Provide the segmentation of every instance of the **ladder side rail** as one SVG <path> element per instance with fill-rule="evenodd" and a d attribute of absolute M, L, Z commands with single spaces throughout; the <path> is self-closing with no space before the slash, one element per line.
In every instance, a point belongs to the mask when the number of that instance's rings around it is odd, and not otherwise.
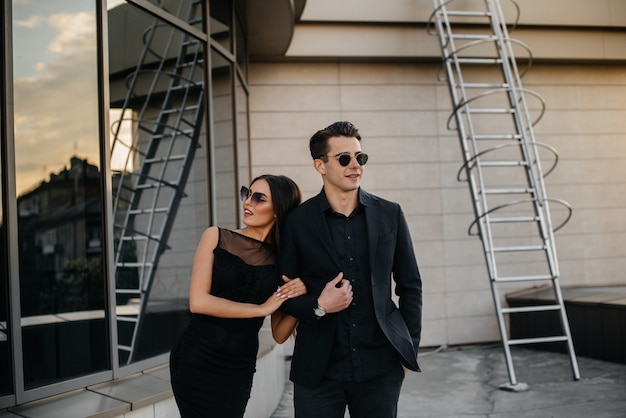
<path fill-rule="evenodd" d="M 152 127 L 149 131 L 151 134 L 148 145 L 141 160 L 139 169 L 134 181 L 134 190 L 131 197 L 131 203 L 127 212 L 124 225 L 130 225 L 135 216 L 130 212 L 135 209 L 141 200 L 142 191 L 138 186 L 142 184 L 150 177 L 148 174 L 152 164 L 147 162 L 155 153 L 158 146 L 158 141 L 153 140 L 155 136 L 163 132 L 166 128 L 165 124 L 161 123 L 161 119 L 157 119 L 156 122 L 150 122 Z M 144 98 L 142 106 L 137 118 L 139 121 L 137 128 L 138 130 L 142 120 L 147 120 L 144 115 L 150 108 L 153 101 L 152 98 L 156 92 L 158 83 L 161 78 L 166 72 L 164 69 L 168 58 L 169 52 L 173 47 L 177 31 L 173 28 L 169 28 L 167 40 L 160 54 L 151 46 L 152 42 L 146 43 L 144 49 L 150 52 L 153 56 L 161 58 L 157 68 L 148 71 L 153 75 Z M 149 258 L 149 245 L 143 245 L 141 254 L 138 258 L 144 265 L 148 265 L 147 261 Z M 140 283 L 145 283 L 153 267 L 141 268 Z M 149 223 L 146 229 L 148 235 L 151 235 L 152 219 L 155 214 L 149 215 Z M 158 21 L 148 30 L 155 33 L 158 28 L 164 26 Z M 134 97 L 134 91 L 129 90 L 127 96 Z M 142 68 L 137 68 L 136 74 L 142 73 Z M 170 89 L 168 89 L 164 100 L 168 99 Z M 122 252 L 121 240 L 118 253 Z M 133 136 L 138 139 L 138 132 L 135 132 Z M 172 86 L 172 79 L 170 76 L 169 85 Z M 160 189 L 161 185 L 157 182 L 157 189 Z M 153 195 L 157 195 L 160 192 L 157 190 Z M 124 226 L 122 230 L 123 235 L 126 227 Z M 149 39 L 153 40 L 154 36 Z"/>
<path fill-rule="evenodd" d="M 142 292 L 140 302 L 140 309 L 133 333 L 130 352 L 128 356 L 128 363 L 132 362 L 136 354 L 135 346 L 147 307 L 148 296 L 152 286 L 154 277 L 160 256 L 165 249 L 164 245 L 168 240 L 175 218 L 184 186 L 190 172 L 202 125 L 204 89 L 202 87 L 197 95 L 197 103 L 195 107 L 194 128 L 192 137 L 187 139 L 186 157 L 178 174 L 177 189 L 172 191 L 168 204 L 169 210 L 160 232 L 161 241 L 154 246 L 149 274 L 145 283 L 141 286 Z M 166 166 L 172 154 L 173 146 L 183 119 L 184 111 L 187 107 L 187 101 L 191 87 L 197 87 L 188 81 L 185 86 L 184 95 L 172 134 L 166 153 L 167 158 L 161 169 L 161 177 L 165 177 Z M 170 102 L 170 94 L 174 87 L 179 85 L 186 63 L 186 46 L 188 35 L 183 35 L 181 42 L 181 47 L 177 56 L 176 73 L 181 76 L 178 80 L 172 78 L 166 96 L 166 103 Z M 196 53 L 192 55 L 194 62 L 192 66 L 192 72 L 198 67 L 195 61 L 198 55 L 197 51 L 203 47 L 200 42 L 195 41 Z M 193 18 L 196 7 L 201 7 L 201 2 L 195 1 L 190 6 L 188 20 Z M 157 206 L 157 193 L 154 193 L 153 208 Z M 169 119 L 168 114 L 161 112 L 161 118 Z M 158 191 L 160 192 L 161 183 L 158 183 Z M 151 218 L 155 217 L 152 211 Z M 162 110 L 168 107 L 164 106 Z"/>
<path fill-rule="evenodd" d="M 519 74 L 511 44 L 508 40 L 507 26 L 500 24 L 498 28 L 502 33 L 504 51 L 507 55 L 506 62 L 510 64 L 509 71 L 505 72 L 506 77 L 511 80 L 511 85 L 515 85 L 517 89 L 511 89 L 511 99 L 522 111 L 515 115 L 516 122 L 523 139 L 521 143 L 523 153 L 529 164 L 527 174 L 533 188 L 536 192 L 535 208 L 536 212 L 541 218 L 539 225 L 542 238 L 547 244 L 547 255 L 551 272 L 555 277 L 559 277 L 559 269 L 552 223 L 549 205 L 545 188 L 544 176 L 542 172 L 541 161 L 534 133 L 532 121 Z M 503 12 L 496 1 L 494 15 L 501 17 Z"/>
<path fill-rule="evenodd" d="M 451 97 L 455 107 L 463 102 L 463 106 L 458 106 L 454 115 L 466 165 L 467 178 L 472 196 L 475 217 L 480 220 L 478 227 L 485 254 L 490 279 L 497 277 L 494 248 L 490 224 L 485 216 L 489 211 L 485 194 L 480 192 L 484 187 L 484 180 L 481 169 L 476 171 L 477 181 L 468 162 L 473 160 L 466 139 L 470 138 L 471 147 L 474 156 L 479 153 L 475 139 L 475 134 L 470 113 L 466 111 L 468 107 L 469 99 L 463 83 L 461 65 L 455 52 L 457 51 L 452 34 L 453 32 L 447 16 L 447 11 L 445 5 L 441 4 L 439 8 L 442 13 L 436 13 L 435 19 L 444 58 L 444 65 L 446 70 Z M 455 85 L 459 87 L 462 97 L 458 97 Z M 465 132 L 465 122 L 467 123 L 469 132 Z M 452 50 L 451 54 L 448 49 Z"/>
<path fill-rule="evenodd" d="M 148 88 L 146 96 L 137 117 L 138 122 L 135 126 L 133 131 L 132 136 L 136 149 L 138 149 L 139 133 L 141 121 L 145 119 L 145 114 L 148 108 L 160 77 L 159 70 L 163 70 L 165 63 L 167 54 L 171 47 L 173 42 L 174 29 L 170 29 L 170 36 L 165 44 L 157 70 L 151 72 L 153 76 Z M 156 18 L 152 25 L 144 35 L 144 46 L 137 69 L 131 76 L 131 84 L 128 89 L 122 113 L 126 111 L 135 95 L 135 91 L 142 69 L 146 64 L 148 53 L 158 57 L 159 56 L 151 46 L 155 38 L 156 29 L 162 26 Z M 131 223 L 134 218 L 131 214 L 132 210 L 136 209 L 142 192 L 136 187 L 142 182 L 147 171 L 145 160 L 150 157 L 153 152 L 153 147 L 152 142 L 147 146 L 147 151 L 140 162 L 140 166 L 138 170 L 139 175 L 132 180 L 134 185 L 131 193 L 130 202 L 124 217 L 124 221 L 120 228 L 121 237 L 125 235 L 129 225 L 133 229 Z M 122 256 L 125 243 L 120 239 L 116 253 L 116 263 L 119 262 L 119 257 Z M 145 263 L 147 259 L 147 246 L 144 246 L 141 255 L 137 255 L 138 261 Z M 146 272 L 144 268 L 139 268 L 139 278 L 141 283 L 145 278 Z M 113 208 L 113 215 L 115 219 L 119 205 L 119 200 L 115 200 Z M 124 179 L 121 177 L 118 187 L 121 187 Z M 116 199 L 120 198 L 121 194 L 117 194 Z"/>

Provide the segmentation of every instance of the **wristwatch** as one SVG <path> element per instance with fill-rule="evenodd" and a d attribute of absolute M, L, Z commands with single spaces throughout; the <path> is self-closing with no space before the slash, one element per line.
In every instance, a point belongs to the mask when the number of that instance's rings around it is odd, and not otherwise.
<path fill-rule="evenodd" d="M 318 319 L 326 315 L 326 313 L 325 309 L 317 304 L 318 305 L 314 308 L 313 309 L 315 315 Z"/>

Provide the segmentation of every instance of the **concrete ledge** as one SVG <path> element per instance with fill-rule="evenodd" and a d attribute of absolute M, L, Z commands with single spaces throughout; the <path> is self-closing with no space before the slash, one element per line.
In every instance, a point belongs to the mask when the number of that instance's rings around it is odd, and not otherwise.
<path fill-rule="evenodd" d="M 563 297 L 575 351 L 577 355 L 617 363 L 626 364 L 626 286 L 566 287 L 562 289 Z M 511 338 L 529 338 L 562 334 L 559 316 L 554 312 L 545 311 L 510 315 Z M 531 305 L 550 304 L 555 300 L 552 287 L 538 287 L 505 295 L 511 307 Z M 528 347 L 549 351 L 565 352 L 564 344 L 549 343 L 532 345 Z"/>
<path fill-rule="evenodd" d="M 32 402 L 0 412 L 0 418 L 28 417 L 33 418 L 130 418 L 129 412 L 133 416 L 177 418 L 179 415 L 171 389 L 168 363 L 164 365 L 116 380 L 95 385 L 76 391 Z M 251 397 L 246 410 L 245 418 L 268 418 L 279 404 L 285 385 L 284 363 L 285 347 L 274 342 L 269 328 L 263 328 L 259 334 L 260 346 Z"/>

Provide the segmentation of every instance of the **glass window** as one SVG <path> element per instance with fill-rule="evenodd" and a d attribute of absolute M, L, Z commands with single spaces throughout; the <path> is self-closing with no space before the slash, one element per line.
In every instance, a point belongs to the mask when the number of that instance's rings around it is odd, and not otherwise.
<path fill-rule="evenodd" d="M 232 12 L 232 0 L 210 0 L 210 16 L 211 20 L 210 24 L 211 38 L 217 42 L 228 51 L 232 52 L 232 18 L 231 20 Z"/>
<path fill-rule="evenodd" d="M 247 184 L 251 179 L 250 144 L 249 135 L 248 112 L 248 96 L 243 84 L 239 77 L 235 77 L 236 81 L 236 103 L 237 111 L 236 115 L 238 159 L 239 177 L 239 181 L 243 184 Z"/>
<path fill-rule="evenodd" d="M 162 9 L 166 12 L 202 30 L 202 20 L 203 16 L 202 7 L 204 3 L 203 1 L 193 0 L 146 0 L 149 2 Z"/>
<path fill-rule="evenodd" d="M 212 83 L 214 124 L 213 124 L 215 155 L 216 195 L 217 199 L 215 211 L 215 218 L 218 225 L 228 228 L 238 228 L 238 216 L 240 205 L 237 198 L 239 185 L 235 170 L 235 149 L 233 103 L 233 64 L 216 51 L 212 49 Z M 247 176 L 240 180 L 247 183 Z"/>
<path fill-rule="evenodd" d="M 8 272 L 7 264 L 6 237 L 6 232 L 4 214 L 5 191 L 0 188 L 0 397 L 13 393 L 12 385 L 13 377 L 11 362 L 10 348 L 9 317 Z M 0 156 L 0 184 L 4 184 L 2 177 L 4 174 L 4 168 L 1 163 L 4 161 L 4 156 Z M 3 83 L 0 81 L 0 97 L 4 98 Z M 0 43 L 4 45 L 4 32 L 0 30 Z M 0 115 L 4 115 L 4 100 L 0 104 Z M 3 8 L 0 8 L 0 22 L 4 22 Z M 5 124 L 4 119 L 0 116 L 0 123 Z M 1 131 L 4 132 L 4 127 L 3 125 Z"/>
<path fill-rule="evenodd" d="M 109 10 L 109 35 L 111 119 L 111 165 L 113 190 L 115 273 L 119 359 L 122 365 L 169 352 L 188 319 L 188 288 L 195 248 L 209 221 L 207 146 L 205 120 L 204 43 L 127 3 Z M 181 2 L 188 9 L 195 9 L 199 2 Z M 194 16 L 193 10 L 181 10 L 180 16 Z"/>
<path fill-rule="evenodd" d="M 18 222 L 21 321 L 24 386 L 29 389 L 89 374 L 110 368 L 105 310 L 105 280 L 102 265 L 102 200 L 99 140 L 96 19 L 95 4 L 92 0 L 77 0 L 69 2 L 51 2 L 47 0 L 13 1 L 14 123 L 17 206 Z"/>

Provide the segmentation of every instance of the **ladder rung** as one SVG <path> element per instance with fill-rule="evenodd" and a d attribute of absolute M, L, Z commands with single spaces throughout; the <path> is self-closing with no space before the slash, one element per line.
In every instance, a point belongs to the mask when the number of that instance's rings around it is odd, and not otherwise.
<path fill-rule="evenodd" d="M 119 262 L 115 264 L 118 267 L 152 267 L 152 263 L 148 262 L 144 263 L 136 262 Z"/>
<path fill-rule="evenodd" d="M 175 155 L 168 157 L 152 158 L 144 160 L 144 164 L 153 163 L 159 163 L 173 161 L 180 160 L 184 160 L 186 157 L 186 155 Z"/>
<path fill-rule="evenodd" d="M 498 282 L 516 282 L 529 281 L 533 281 L 552 280 L 554 277 L 550 275 L 530 275 L 526 276 L 520 276 L 500 277 L 492 280 Z"/>
<path fill-rule="evenodd" d="M 513 307 L 507 308 L 502 308 L 501 311 L 503 313 L 519 313 L 534 312 L 553 311 L 562 309 L 562 305 L 536 305 L 534 306 Z"/>
<path fill-rule="evenodd" d="M 132 215 L 147 214 L 162 213 L 166 213 L 168 212 L 168 208 L 156 208 L 152 209 L 137 209 L 128 211 L 128 213 Z"/>
<path fill-rule="evenodd" d="M 507 343 L 509 345 L 516 345 L 529 344 L 538 343 L 555 342 L 568 341 L 567 336 L 555 336 L 553 337 L 544 337 L 530 338 L 520 339 L 508 340 Z"/>
<path fill-rule="evenodd" d="M 491 108 L 466 108 L 462 110 L 464 113 L 475 114 L 514 114 L 516 111 L 516 109 Z"/>
<path fill-rule="evenodd" d="M 149 183 L 139 184 L 135 186 L 135 190 L 140 189 L 140 190 L 156 188 L 163 186 L 174 188 L 177 186 L 177 182 L 157 182 L 153 183 Z"/>
<path fill-rule="evenodd" d="M 532 222 L 536 222 L 540 220 L 540 218 L 536 216 L 521 216 L 517 217 L 508 217 L 494 218 L 490 218 L 489 221 L 491 223 L 511 223 Z"/>
<path fill-rule="evenodd" d="M 187 83 L 170 87 L 168 91 L 173 92 L 183 90 L 188 91 L 186 90 L 195 89 L 199 89 L 202 87 L 203 83 L 200 81 L 193 83 Z"/>
<path fill-rule="evenodd" d="M 493 194 L 523 194 L 532 193 L 533 191 L 532 189 L 524 188 L 499 189 L 498 189 L 493 188 L 495 189 L 486 189 L 482 190 L 482 194 L 486 195 Z"/>
<path fill-rule="evenodd" d="M 117 345 L 118 349 L 129 352 L 133 349 L 130 346 L 122 345 L 119 344 Z"/>
<path fill-rule="evenodd" d="M 494 252 L 519 252 L 538 251 L 542 251 L 546 249 L 546 245 L 534 245 L 532 246 L 522 246 L 500 247 L 495 247 L 491 250 Z"/>
<path fill-rule="evenodd" d="M 190 112 L 195 112 L 199 109 L 199 105 L 190 105 L 192 106 L 188 106 L 181 108 L 172 108 L 162 109 L 161 111 L 161 115 L 183 114 Z"/>
<path fill-rule="evenodd" d="M 477 140 L 517 140 L 521 139 L 522 136 L 518 134 L 474 134 L 473 138 Z M 468 137 L 468 139 L 471 139 L 471 137 Z"/>
<path fill-rule="evenodd" d="M 144 235 L 130 235 L 126 236 L 122 236 L 121 239 L 123 241 L 145 241 L 150 239 L 150 238 Z"/>
<path fill-rule="evenodd" d="M 463 83 L 461 84 L 455 84 L 456 89 L 457 88 L 470 88 L 489 89 L 508 88 L 508 84 L 506 83 Z"/>
<path fill-rule="evenodd" d="M 449 36 L 446 37 L 450 37 L 454 39 L 475 40 L 487 40 L 485 39 L 495 40 L 495 38 L 493 35 L 471 34 L 453 34 Z"/>
<path fill-rule="evenodd" d="M 524 161 L 481 161 L 477 164 L 482 167 L 511 167 L 524 166 L 528 166 L 528 163 Z"/>
<path fill-rule="evenodd" d="M 499 64 L 503 61 L 502 60 L 498 58 L 456 58 L 456 61 L 461 64 Z M 448 59 L 454 59 L 449 57 Z"/>
<path fill-rule="evenodd" d="M 452 10 L 446 10 L 446 14 L 449 16 L 466 17 L 486 17 L 491 16 L 491 12 L 481 11 L 474 11 Z"/>
<path fill-rule="evenodd" d="M 192 130 L 176 130 L 166 134 L 156 134 L 152 135 L 153 140 L 154 139 L 169 139 L 173 137 L 184 136 L 191 138 L 193 137 L 194 131 Z"/>

